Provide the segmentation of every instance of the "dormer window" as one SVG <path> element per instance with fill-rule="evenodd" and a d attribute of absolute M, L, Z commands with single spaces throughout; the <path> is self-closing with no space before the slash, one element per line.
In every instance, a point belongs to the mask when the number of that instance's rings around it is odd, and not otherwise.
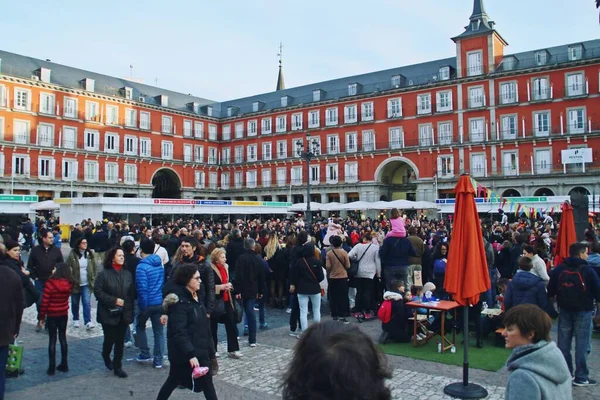
<path fill-rule="evenodd" d="M 161 107 L 168 107 L 168 96 L 166 95 L 160 95 L 155 97 L 158 103 Z"/>
<path fill-rule="evenodd" d="M 535 53 L 535 57 L 536 63 L 538 66 L 545 65 L 547 62 L 547 51 L 543 50 L 545 51 L 539 51 Z"/>
<path fill-rule="evenodd" d="M 450 67 L 446 66 L 447 67 L 441 67 L 439 70 L 439 79 L 442 80 L 449 80 L 450 78 Z"/>
<path fill-rule="evenodd" d="M 51 71 L 50 69 L 41 67 L 38 71 L 39 73 L 39 77 L 41 81 L 46 83 L 50 83 Z"/>
<path fill-rule="evenodd" d="M 354 83 L 348 85 L 348 94 L 349 96 L 353 96 L 357 94 L 357 90 L 358 84 Z"/>
<path fill-rule="evenodd" d="M 506 57 L 503 62 L 504 70 L 512 70 L 514 69 L 516 65 L 516 61 L 515 57 L 511 57 Z"/>
<path fill-rule="evenodd" d="M 471 27 L 472 31 L 478 31 L 480 26 L 480 21 L 478 20 L 476 21 L 472 21 L 471 23 Z"/>
<path fill-rule="evenodd" d="M 230 106 L 228 107 L 227 108 L 227 117 L 232 117 L 233 115 L 234 108 Z"/>
<path fill-rule="evenodd" d="M 401 75 L 394 75 L 396 76 L 392 76 L 391 81 L 392 88 L 399 88 L 401 84 Z"/>
<path fill-rule="evenodd" d="M 207 116 L 212 117 L 213 115 L 213 107 L 211 106 L 207 106 L 206 108 L 206 112 Z"/>
<path fill-rule="evenodd" d="M 132 100 L 133 96 L 133 89 L 129 87 L 126 87 L 122 88 L 122 93 L 126 100 Z"/>
<path fill-rule="evenodd" d="M 260 111 L 261 107 L 262 107 L 263 103 L 258 101 L 256 101 L 252 103 L 252 110 L 253 112 L 257 112 Z"/>
<path fill-rule="evenodd" d="M 288 105 L 288 97 L 286 96 L 282 96 L 280 101 L 281 101 L 280 105 L 282 106 L 280 107 L 287 107 Z"/>
<path fill-rule="evenodd" d="M 569 59 L 570 61 L 574 61 L 582 59 L 583 55 L 583 49 L 581 45 L 577 45 L 573 46 L 569 46 Z"/>
<path fill-rule="evenodd" d="M 317 102 L 322 100 L 322 90 L 318 89 L 317 90 L 313 90 L 313 102 Z"/>
<path fill-rule="evenodd" d="M 83 86 L 84 90 L 91 92 L 94 92 L 95 84 L 95 83 L 94 79 L 86 78 L 81 81 Z"/>

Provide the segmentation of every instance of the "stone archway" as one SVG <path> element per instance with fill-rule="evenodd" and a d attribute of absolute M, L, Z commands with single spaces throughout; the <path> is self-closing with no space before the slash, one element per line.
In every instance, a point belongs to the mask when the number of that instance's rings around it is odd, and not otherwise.
<path fill-rule="evenodd" d="M 569 196 L 573 194 L 578 193 L 585 195 L 590 195 L 590 191 L 587 188 L 579 186 L 571 189 L 568 193 Z"/>
<path fill-rule="evenodd" d="M 515 189 L 507 189 L 503 191 L 502 196 L 503 197 L 521 197 L 521 193 L 517 190 Z"/>
<path fill-rule="evenodd" d="M 389 201 L 401 199 L 415 200 L 417 187 L 416 182 L 419 176 L 419 172 L 415 163 L 409 159 L 404 157 L 396 156 L 384 160 L 377 168 L 374 175 L 374 180 L 378 183 L 380 194 L 379 198 L 385 198 Z"/>
<path fill-rule="evenodd" d="M 553 190 L 548 188 L 543 187 L 541 188 L 536 189 L 533 195 L 536 196 L 555 196 L 555 194 Z"/>
<path fill-rule="evenodd" d="M 151 184 L 153 185 L 152 198 L 163 198 L 178 199 L 182 197 L 182 187 L 181 180 L 176 172 L 169 168 L 161 168 L 155 172 L 151 180 Z"/>

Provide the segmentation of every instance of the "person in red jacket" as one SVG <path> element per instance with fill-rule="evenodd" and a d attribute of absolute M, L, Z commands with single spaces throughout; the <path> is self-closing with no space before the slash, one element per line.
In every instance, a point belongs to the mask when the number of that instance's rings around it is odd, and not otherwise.
<path fill-rule="evenodd" d="M 47 321 L 49 336 L 49 366 L 47 372 L 48 375 L 54 375 L 56 369 L 62 372 L 68 372 L 66 330 L 68 318 L 69 300 L 73 284 L 73 278 L 71 270 L 66 263 L 57 263 L 54 269 L 52 276 L 47 280 L 40 305 L 39 322 L 42 327 L 47 316 Z M 60 341 L 61 349 L 61 363 L 56 367 L 56 348 L 57 334 Z"/>

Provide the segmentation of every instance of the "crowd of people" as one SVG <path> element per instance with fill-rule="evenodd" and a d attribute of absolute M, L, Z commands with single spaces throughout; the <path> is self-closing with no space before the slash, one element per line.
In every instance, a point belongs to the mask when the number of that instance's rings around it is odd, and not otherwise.
<path fill-rule="evenodd" d="M 258 331 L 268 328 L 265 308 L 283 308 L 289 315 L 290 335 L 300 338 L 284 382 L 284 398 L 303 399 L 322 386 L 304 387 L 297 374 L 316 370 L 303 353 L 318 354 L 333 341 L 343 342 L 342 348 L 362 359 L 360 368 L 373 368 L 372 382 L 363 386 L 330 386 L 354 399 L 366 390 L 382 394 L 374 399 L 390 396 L 383 383 L 389 372 L 374 344 L 349 324 L 349 319 L 368 320 L 379 316 L 382 321 L 381 342 L 423 340 L 438 329 L 440 321 L 432 317 L 427 328 L 414 339 L 405 302 L 427 298 L 448 299 L 444 286 L 447 259 L 451 244 L 451 220 L 430 220 L 422 214 L 404 215 L 394 208 L 389 218 L 328 218 L 308 227 L 302 218 L 238 220 L 232 223 L 178 219 L 153 226 L 145 217 L 135 224 L 122 220 L 84 221 L 71 227 L 68 256 L 63 260 L 58 220 L 27 221 L 20 227 L 0 227 L 2 235 L 0 274 L 1 291 L 0 365 L 5 365 L 7 348 L 18 335 L 23 309 L 36 305 L 38 313 L 37 331 L 47 330 L 49 337 L 48 375 L 68 371 L 67 325 L 70 307 L 72 328 L 97 329 L 91 313 L 91 294 L 97 299 L 97 320 L 103 331 L 102 357 L 106 368 L 122 379 L 127 377 L 122 361 L 125 346 L 140 349 L 136 361 L 161 368 L 169 361 L 169 375 L 157 397 L 166 400 L 178 385 L 203 393 L 207 399 L 217 399 L 211 377 L 218 373 L 218 327 L 224 325 L 227 341 L 226 356 L 236 360 L 244 356 L 239 345 L 240 336 L 247 336 L 249 348 L 257 347 Z M 520 219 L 510 224 L 506 218 L 482 223 L 487 265 L 492 285 L 472 311 L 477 337 L 476 347 L 483 347 L 482 337 L 497 326 L 505 326 L 506 347 L 516 349 L 507 364 L 512 373 L 507 393 L 521 393 L 521 386 L 532 376 L 523 376 L 523 359 L 546 352 L 562 366 L 575 386 L 593 385 L 586 362 L 590 346 L 593 323 L 600 324 L 595 308 L 600 306 L 600 246 L 597 228 L 591 225 L 586 232 L 586 241 L 572 244 L 570 257 L 554 267 L 552 256 L 559 224 L 546 214 L 537 220 Z M 481 317 L 481 310 L 487 306 L 504 308 L 504 316 L 492 322 Z M 558 346 L 550 343 L 548 321 L 558 316 Z M 339 360 L 328 351 L 318 363 L 332 371 Z M 333 322 L 321 323 L 322 300 L 326 299 Z M 146 334 L 146 323 L 150 320 L 155 344 L 151 352 Z M 557 374 L 553 381 L 566 394 L 564 374 Z M 569 349 L 575 336 L 575 368 Z M 57 338 L 61 348 L 61 361 L 56 365 Z M 21 251 L 29 252 L 26 266 L 21 259 Z M 544 394 L 552 387 L 536 382 Z M 333 373 L 318 379 L 343 379 Z M 309 325 L 309 308 L 314 326 Z M 83 326 L 79 319 L 82 306 Z M 237 326 L 243 322 L 243 333 Z"/>

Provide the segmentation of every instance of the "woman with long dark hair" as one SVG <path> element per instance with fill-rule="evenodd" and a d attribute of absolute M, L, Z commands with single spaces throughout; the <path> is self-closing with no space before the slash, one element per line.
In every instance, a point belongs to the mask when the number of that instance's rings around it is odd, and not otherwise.
<path fill-rule="evenodd" d="M 67 258 L 66 263 L 70 268 L 73 278 L 73 287 L 71 297 L 71 309 L 73 320 L 73 325 L 76 329 L 80 327 L 79 316 L 79 308 L 80 302 L 82 303 L 84 323 L 88 330 L 93 329 L 95 326 L 91 318 L 91 292 L 93 292 L 97 273 L 97 267 L 96 260 L 92 253 L 88 248 L 88 244 L 87 240 L 83 235 L 75 240 L 73 249 Z"/>
<path fill-rule="evenodd" d="M 126 378 L 127 374 L 122 370 L 122 362 L 126 329 L 133 321 L 134 297 L 134 285 L 131 273 L 123 267 L 125 258 L 123 249 L 119 247 L 114 247 L 107 252 L 103 263 L 104 269 L 99 273 L 95 283 L 94 292 L 98 302 L 97 321 L 102 325 L 104 336 L 102 355 L 105 365 L 110 370 L 114 370 L 114 374 L 121 378 Z M 114 359 L 109 359 L 114 347 Z"/>

